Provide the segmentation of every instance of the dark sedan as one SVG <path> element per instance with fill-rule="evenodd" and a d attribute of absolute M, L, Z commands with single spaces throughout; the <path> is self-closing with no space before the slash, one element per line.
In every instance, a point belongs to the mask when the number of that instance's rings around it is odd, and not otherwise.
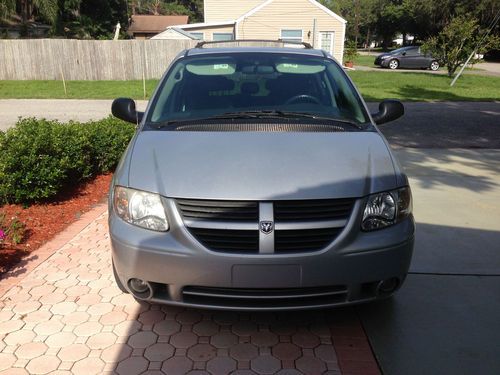
<path fill-rule="evenodd" d="M 419 46 L 411 46 L 397 49 L 393 51 L 379 55 L 375 60 L 374 64 L 385 68 L 389 68 L 393 70 L 400 68 L 413 69 L 430 69 L 434 71 L 438 70 L 440 66 L 438 61 L 429 54 L 424 54 Z"/>

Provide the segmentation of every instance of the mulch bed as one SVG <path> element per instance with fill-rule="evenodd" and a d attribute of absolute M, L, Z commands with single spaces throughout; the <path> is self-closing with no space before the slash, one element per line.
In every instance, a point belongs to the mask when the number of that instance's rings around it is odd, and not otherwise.
<path fill-rule="evenodd" d="M 81 214 L 90 210 L 106 199 L 111 181 L 112 174 L 98 176 L 94 179 L 69 190 L 57 197 L 53 202 L 33 205 L 29 207 L 24 207 L 20 205 L 7 205 L 0 207 L 0 212 L 5 214 L 6 219 L 15 217 L 26 225 L 26 232 L 22 244 L 15 246 L 6 244 L 0 250 L 0 276 L 16 265 L 21 259 L 39 248 L 79 218 Z"/>

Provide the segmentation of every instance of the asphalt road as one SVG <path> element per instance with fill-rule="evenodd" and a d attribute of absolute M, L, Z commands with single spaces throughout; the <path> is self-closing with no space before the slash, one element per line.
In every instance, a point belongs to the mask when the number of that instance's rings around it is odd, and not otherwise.
<path fill-rule="evenodd" d="M 393 147 L 430 148 L 487 148 L 491 149 L 500 148 L 500 102 L 432 102 L 428 103 L 418 102 L 405 102 L 405 116 L 391 123 L 385 124 L 379 127 Z M 369 106 L 372 112 L 376 112 L 378 104 L 370 102 Z"/>
<path fill-rule="evenodd" d="M 402 118 L 392 123 L 383 125 L 381 129 L 393 147 L 432 148 L 500 148 L 499 128 L 500 124 L 500 102 L 434 102 L 430 103 L 412 102 L 405 103 L 406 115 Z M 111 100 L 0 100 L 0 130 L 5 130 L 14 125 L 19 117 L 34 117 L 51 119 L 87 121 L 92 119 L 96 120 L 110 115 Z M 141 100 L 138 104 L 138 109 L 144 109 L 147 103 Z M 371 110 L 376 111 L 378 103 L 369 103 Z"/>

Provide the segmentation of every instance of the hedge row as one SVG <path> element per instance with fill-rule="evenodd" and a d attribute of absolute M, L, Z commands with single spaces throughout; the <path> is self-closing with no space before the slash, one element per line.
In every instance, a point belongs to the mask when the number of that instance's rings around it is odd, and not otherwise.
<path fill-rule="evenodd" d="M 14 203 L 27 204 L 51 199 L 66 188 L 77 184 L 81 181 L 114 170 L 118 162 L 134 133 L 134 126 L 110 117 L 100 121 L 84 123 L 72 122 L 64 124 L 57 121 L 39 120 L 32 118 L 22 119 L 12 128 L 4 132 L 0 132 L 0 203 Z"/>

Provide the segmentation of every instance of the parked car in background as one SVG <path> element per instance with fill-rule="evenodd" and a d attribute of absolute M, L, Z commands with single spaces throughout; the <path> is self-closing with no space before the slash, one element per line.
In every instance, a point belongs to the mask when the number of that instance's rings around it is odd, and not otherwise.
<path fill-rule="evenodd" d="M 196 48 L 180 53 L 160 83 L 145 113 L 136 111 L 134 100 L 121 98 L 113 102 L 112 111 L 115 116 L 138 125 L 138 130 L 114 175 L 109 202 L 109 221 L 113 266 L 118 287 L 139 300 L 183 306 L 246 310 L 299 309 L 335 306 L 371 301 L 392 295 L 404 283 L 412 255 L 415 229 L 410 188 L 406 177 L 377 126 L 396 119 L 404 114 L 403 104 L 393 100 L 381 102 L 378 113 L 371 114 L 349 77 L 331 55 L 305 44 L 306 49 L 259 47 L 204 48 L 203 42 Z"/>
<path fill-rule="evenodd" d="M 375 59 L 374 64 L 383 68 L 388 68 L 394 70 L 399 68 L 412 69 L 430 69 L 433 71 L 437 71 L 440 66 L 438 61 L 429 54 L 424 54 L 419 46 L 410 46 L 397 49 L 380 55 Z"/>

